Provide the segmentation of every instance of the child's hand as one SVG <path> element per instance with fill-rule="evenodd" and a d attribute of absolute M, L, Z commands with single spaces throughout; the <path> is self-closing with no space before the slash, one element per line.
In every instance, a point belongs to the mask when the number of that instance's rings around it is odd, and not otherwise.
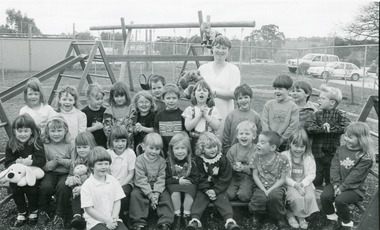
<path fill-rule="evenodd" d="M 112 218 L 110 219 L 106 222 L 106 227 L 111 230 L 116 229 L 117 225 L 117 221 Z"/>
<path fill-rule="evenodd" d="M 205 105 L 204 105 L 200 108 L 201 112 L 201 116 L 205 117 L 207 115 L 208 107 Z"/>
<path fill-rule="evenodd" d="M 33 161 L 32 159 L 32 155 L 30 155 L 26 158 L 18 158 L 16 161 L 16 163 L 19 163 L 27 166 L 31 166 Z"/>
<path fill-rule="evenodd" d="M 234 166 L 234 170 L 238 172 L 244 171 L 243 170 L 244 167 L 241 162 L 235 162 Z"/>
<path fill-rule="evenodd" d="M 193 183 L 189 182 L 191 181 L 182 177 L 180 178 L 179 179 L 179 184 L 182 185 L 189 185 Z"/>
<path fill-rule="evenodd" d="M 216 200 L 216 194 L 214 190 L 210 189 L 211 190 L 207 190 L 206 193 L 209 197 L 210 200 Z"/>
<path fill-rule="evenodd" d="M 305 192 L 304 187 L 302 183 L 296 183 L 294 186 L 294 187 L 303 197 L 305 194 Z"/>
<path fill-rule="evenodd" d="M 334 195 L 335 197 L 341 194 L 341 191 L 339 187 L 338 186 L 335 190 L 334 188 Z"/>
<path fill-rule="evenodd" d="M 56 159 L 56 160 L 59 165 L 63 165 L 64 164 L 63 161 L 62 157 L 59 157 L 59 155 Z"/>
<path fill-rule="evenodd" d="M 44 167 L 44 169 L 46 169 L 48 171 L 54 170 L 58 165 L 58 162 L 56 160 L 52 160 L 47 162 L 46 163 Z"/>
<path fill-rule="evenodd" d="M 92 127 L 96 130 L 98 130 L 103 129 L 103 123 L 101 122 L 95 121 L 92 125 Z"/>
<path fill-rule="evenodd" d="M 80 195 L 81 187 L 82 186 L 77 186 L 72 190 L 73 198 L 75 198 L 75 197 Z"/>
<path fill-rule="evenodd" d="M 330 132 L 330 124 L 326 122 L 326 124 L 325 122 L 322 126 L 324 130 L 328 133 Z"/>
<path fill-rule="evenodd" d="M 142 130 L 142 125 L 140 123 L 136 123 L 135 126 L 136 133 L 137 132 L 141 132 Z"/>

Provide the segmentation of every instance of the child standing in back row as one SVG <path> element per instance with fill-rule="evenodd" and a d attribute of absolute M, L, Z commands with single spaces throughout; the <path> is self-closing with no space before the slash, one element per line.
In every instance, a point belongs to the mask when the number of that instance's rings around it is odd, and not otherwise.
<path fill-rule="evenodd" d="M 154 128 L 155 132 L 159 133 L 163 140 L 163 149 L 165 155 L 168 149 L 168 145 L 171 139 L 175 134 L 185 130 L 184 119 L 182 116 L 183 111 L 178 107 L 178 102 L 180 95 L 179 88 L 173 84 L 169 84 L 164 87 L 163 98 L 167 109 L 161 111 L 157 113 L 155 117 Z"/>
<path fill-rule="evenodd" d="M 149 82 L 151 90 L 151 92 L 154 97 L 155 104 L 157 105 L 157 112 L 159 112 L 163 110 L 165 110 L 166 106 L 163 100 L 163 94 L 164 88 L 166 84 L 166 80 L 163 76 L 157 75 L 152 75 L 154 76 L 150 77 Z"/>
<path fill-rule="evenodd" d="M 338 146 L 340 146 L 340 140 L 345 128 L 349 125 L 350 121 L 345 113 L 337 108 L 342 99 L 342 92 L 337 88 L 329 87 L 325 85 L 321 85 L 320 90 L 321 90 L 318 101 L 319 107 L 319 111 L 315 112 L 312 116 L 308 118 L 305 124 L 305 129 L 310 137 L 313 139 L 312 146 L 312 150 L 316 163 L 316 177 L 313 182 L 316 187 L 322 186 L 324 181 L 327 186 L 330 182 L 330 171 L 331 161 Z"/>
<path fill-rule="evenodd" d="M 353 122 L 346 129 L 344 139 L 346 143 L 338 148 L 335 153 L 331 163 L 331 169 L 330 173 L 331 177 L 331 183 L 325 187 L 321 196 L 321 200 L 322 208 L 327 217 L 328 221 L 323 229 L 331 230 L 336 228 L 338 218 L 341 222 L 341 229 L 353 229 L 353 222 L 351 218 L 349 205 L 362 201 L 366 193 L 367 188 L 365 184 L 365 180 L 370 170 L 375 162 L 375 153 L 369 127 L 365 123 L 359 122 Z M 336 215 L 333 204 L 335 201 Z"/>
<path fill-rule="evenodd" d="M 210 87 L 205 81 L 201 80 L 195 85 L 191 94 L 191 102 L 193 105 L 186 108 L 182 114 L 185 120 L 185 126 L 187 131 L 189 131 L 192 143 L 192 149 L 195 149 L 197 141 L 200 135 L 204 132 L 214 132 L 219 129 L 221 118 L 216 108 L 211 91 Z"/>
<path fill-rule="evenodd" d="M 66 86 L 60 90 L 58 94 L 58 107 L 57 112 L 68 122 L 70 136 L 74 141 L 78 133 L 86 131 L 87 123 L 87 117 L 83 112 L 78 109 L 78 95 L 75 89 L 71 86 Z"/>
<path fill-rule="evenodd" d="M 86 114 L 87 120 L 87 131 L 92 133 L 95 139 L 98 146 L 103 146 L 105 149 L 107 146 L 107 138 L 103 130 L 103 116 L 106 108 L 102 106 L 103 102 L 104 93 L 100 85 L 96 84 L 90 84 L 86 90 L 86 94 L 88 105 L 81 111 Z"/>
<path fill-rule="evenodd" d="M 5 167 L 8 168 L 14 163 L 18 163 L 29 166 L 34 166 L 42 168 L 46 162 L 43 143 L 40 138 L 40 130 L 37 126 L 32 118 L 29 114 L 21 114 L 12 122 L 12 134 L 5 148 Z M 14 183 L 9 183 L 14 201 L 16 205 L 18 213 L 17 218 L 13 226 L 16 227 L 20 227 L 25 224 L 28 217 L 29 224 L 33 225 L 37 223 L 38 209 L 38 187 L 37 183 L 32 186 L 25 186 L 21 187 Z M 28 203 L 24 200 L 26 195 Z"/>
<path fill-rule="evenodd" d="M 289 97 L 289 93 L 291 88 L 293 84 L 293 81 L 290 76 L 285 74 L 282 74 L 275 78 L 273 83 L 274 93 L 276 98 L 267 102 L 264 106 L 262 113 L 262 127 L 263 131 L 269 130 L 277 132 L 281 136 L 280 145 L 278 147 L 280 152 L 285 150 L 288 144 L 287 142 L 291 135 L 296 129 L 298 125 L 299 119 L 299 110 L 297 106 Z"/>
<path fill-rule="evenodd" d="M 124 82 L 120 81 L 117 81 L 112 87 L 110 91 L 109 100 L 109 104 L 110 106 L 103 112 L 106 114 L 110 114 L 113 119 L 113 123 L 116 125 L 124 124 L 126 117 L 127 119 L 129 114 L 130 108 L 131 100 L 130 96 L 128 92 L 128 87 Z"/>
<path fill-rule="evenodd" d="M 24 100 L 26 105 L 20 109 L 20 114 L 28 113 L 33 119 L 40 130 L 42 135 L 44 134 L 44 130 L 46 126 L 47 121 L 52 117 L 56 115 L 55 110 L 51 106 L 46 103 L 46 100 L 44 95 L 42 86 L 40 82 L 37 78 L 32 78 L 28 80 L 24 89 Z"/>
<path fill-rule="evenodd" d="M 256 128 L 256 133 L 254 133 L 255 137 L 253 141 L 256 145 L 258 134 L 262 131 L 261 119 L 258 113 L 251 108 L 251 105 L 253 93 L 251 88 L 248 84 L 243 84 L 235 88 L 234 93 L 235 99 L 238 107 L 239 108 L 235 109 L 228 114 L 225 120 L 224 128 L 223 132 L 222 143 L 223 153 L 227 153 L 231 146 L 238 143 L 236 129 L 238 124 L 244 120 L 248 120 L 255 124 Z"/>

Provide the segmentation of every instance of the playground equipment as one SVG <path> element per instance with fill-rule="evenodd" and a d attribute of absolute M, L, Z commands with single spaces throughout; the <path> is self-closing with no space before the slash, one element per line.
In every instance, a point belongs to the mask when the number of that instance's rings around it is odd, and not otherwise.
<path fill-rule="evenodd" d="M 185 68 L 188 61 L 195 61 L 198 68 L 200 66 L 199 61 L 212 61 L 214 56 L 198 56 L 194 48 L 198 46 L 192 45 L 188 48 L 187 55 L 128 55 L 130 49 L 131 35 L 133 29 L 161 29 L 174 28 L 172 29 L 181 28 L 199 28 L 203 21 L 202 11 L 198 11 L 198 15 L 199 23 L 178 23 L 144 24 L 136 24 L 130 23 L 129 25 L 125 25 L 124 18 L 121 18 L 121 25 L 96 26 L 90 27 L 90 30 L 96 31 L 97 30 L 122 30 L 123 37 L 124 43 L 124 49 L 122 55 L 108 55 L 107 57 L 110 62 L 123 62 L 120 71 L 119 76 L 119 80 L 124 80 L 125 70 L 127 66 L 130 90 L 134 91 L 133 81 L 132 74 L 130 68 L 130 62 L 145 61 L 145 62 L 162 61 L 184 61 L 184 64 L 181 70 L 180 75 L 181 75 Z M 251 21 L 249 22 L 211 22 L 211 27 L 255 27 L 255 21 Z M 202 38 L 202 31 L 201 34 L 201 40 Z M 202 45 L 197 47 L 203 47 Z M 189 55 L 192 53 L 194 55 Z"/>

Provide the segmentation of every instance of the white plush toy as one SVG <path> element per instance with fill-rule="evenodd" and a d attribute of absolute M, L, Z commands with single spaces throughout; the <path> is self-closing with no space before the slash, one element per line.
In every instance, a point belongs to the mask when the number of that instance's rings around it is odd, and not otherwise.
<path fill-rule="evenodd" d="M 34 186 L 36 182 L 37 179 L 41 179 L 44 175 L 45 174 L 43 170 L 41 168 L 33 166 L 28 166 L 18 163 L 11 165 L 9 168 L 5 170 L 0 173 L 0 182 L 4 182 L 17 183 L 18 186 L 22 187 L 27 185 L 30 186 Z"/>

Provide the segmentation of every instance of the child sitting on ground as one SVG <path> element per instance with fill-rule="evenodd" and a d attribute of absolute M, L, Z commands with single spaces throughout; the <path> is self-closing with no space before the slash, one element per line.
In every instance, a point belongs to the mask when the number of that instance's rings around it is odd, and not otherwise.
<path fill-rule="evenodd" d="M 164 110 L 165 110 L 166 106 L 163 100 L 163 95 L 164 87 L 166 84 L 166 80 L 163 76 L 157 75 L 152 75 L 154 76 L 150 77 L 149 82 L 151 90 L 151 92 L 154 97 L 154 101 L 157 106 L 157 112 Z"/>
<path fill-rule="evenodd" d="M 246 84 L 243 84 L 235 88 L 234 93 L 235 99 L 238 107 L 239 108 L 235 109 L 228 114 L 225 120 L 224 128 L 223 132 L 222 143 L 223 153 L 226 154 L 232 145 L 236 144 L 238 142 L 237 137 L 236 128 L 239 123 L 244 120 L 248 120 L 255 124 L 256 128 L 256 133 L 254 133 L 255 137 L 253 141 L 256 145 L 258 134 L 262 131 L 261 119 L 258 113 L 251 108 L 251 105 L 253 93 L 251 87 Z"/>
<path fill-rule="evenodd" d="M 252 196 L 252 190 L 256 183 L 253 181 L 251 165 L 249 164 L 253 157 L 256 145 L 253 142 L 256 137 L 256 125 L 250 121 L 246 120 L 239 123 L 236 128 L 236 137 L 238 142 L 231 147 L 227 153 L 227 158 L 231 164 L 233 170 L 233 174 L 231 182 L 227 190 L 227 193 L 230 200 L 238 199 L 244 202 L 248 202 Z"/>
<path fill-rule="evenodd" d="M 308 117 L 312 116 L 312 114 L 318 110 L 316 106 L 312 103 L 309 100 L 312 93 L 312 89 L 311 85 L 307 82 L 299 80 L 301 81 L 298 81 L 294 82 L 291 90 L 290 95 L 293 99 L 294 103 L 298 106 L 299 110 L 299 122 L 302 127 L 303 127 Z"/>
<path fill-rule="evenodd" d="M 309 136 L 313 139 L 312 146 L 312 150 L 316 163 L 316 177 L 313 182 L 317 188 L 323 185 L 323 181 L 326 185 L 330 184 L 330 171 L 331 161 L 338 146 L 340 146 L 340 140 L 345 128 L 347 127 L 350 121 L 345 113 L 337 108 L 342 99 L 342 92 L 337 88 L 329 87 L 325 85 L 321 85 L 320 90 L 321 90 L 318 101 L 319 107 L 319 111 L 315 112 L 312 117 L 308 117 L 304 127 Z"/>
<path fill-rule="evenodd" d="M 286 175 L 289 169 L 289 163 L 287 157 L 276 151 L 281 142 L 281 137 L 276 131 L 263 131 L 259 136 L 257 145 L 256 146 L 255 156 L 252 162 L 253 178 L 257 186 L 253 191 L 253 195 L 249 204 L 249 210 L 253 213 L 252 226 L 252 230 L 260 230 L 262 226 L 265 215 L 270 216 L 273 218 L 279 230 L 284 230 L 288 228 L 284 218 L 286 213 L 285 204 L 285 194 L 286 190 L 285 183 Z"/>
<path fill-rule="evenodd" d="M 296 129 L 298 125 L 299 119 L 299 110 L 296 104 L 289 97 L 289 93 L 291 88 L 293 84 L 293 81 L 289 75 L 285 74 L 282 74 L 275 78 L 273 83 L 275 99 L 267 101 L 263 108 L 262 115 L 262 128 L 264 131 L 269 130 L 277 132 L 281 137 L 280 142 L 280 146 L 277 146 L 280 152 L 285 150 L 288 144 L 287 142 L 291 135 Z"/>
<path fill-rule="evenodd" d="M 331 163 L 331 169 L 330 173 L 331 177 L 331 184 L 328 184 L 324 189 L 321 198 L 322 210 L 326 215 L 328 220 L 323 229 L 331 230 L 336 228 L 338 224 L 337 221 L 341 221 L 341 229 L 353 229 L 353 222 L 351 218 L 349 205 L 363 200 L 366 193 L 367 188 L 365 184 L 365 180 L 370 170 L 375 163 L 375 153 L 369 127 L 365 123 L 359 122 L 355 122 L 346 127 L 344 139 L 346 143 L 338 148 L 335 153 Z M 335 203 L 335 209 L 333 204 L 333 203 Z"/>
<path fill-rule="evenodd" d="M 312 182 L 315 179 L 316 169 L 314 158 L 311 152 L 311 144 L 305 131 L 301 127 L 294 132 L 289 141 L 290 145 L 290 150 L 281 153 L 288 157 L 290 170 L 286 178 L 287 191 L 286 194 L 286 199 L 289 206 L 289 210 L 286 215 L 289 225 L 293 228 L 308 229 L 308 224 L 305 219 L 315 212 L 319 211 L 319 209 L 316 201 L 315 188 Z"/>
<path fill-rule="evenodd" d="M 230 162 L 227 159 L 221 152 L 221 142 L 215 134 L 208 132 L 204 132 L 199 138 L 197 143 L 196 154 L 197 155 L 196 164 L 198 168 L 199 176 L 198 190 L 195 197 L 191 212 L 191 219 L 186 228 L 188 230 L 197 230 L 202 227 L 201 218 L 204 211 L 210 202 L 213 203 L 225 222 L 225 228 L 228 230 L 236 230 L 240 229 L 233 217 L 233 210 L 227 195 L 227 189 L 232 177 L 232 170 Z"/>
<path fill-rule="evenodd" d="M 110 165 L 112 162 L 111 157 L 103 147 L 95 147 L 90 153 L 88 161 L 88 166 L 91 172 L 91 176 L 83 183 L 81 190 L 81 206 L 85 211 L 84 217 L 87 223 L 86 229 L 91 230 L 103 230 L 107 229 L 118 230 L 127 230 L 127 228 L 119 218 L 120 206 L 121 200 L 125 195 L 119 183 L 116 178 L 109 174 L 110 169 Z"/>
<path fill-rule="evenodd" d="M 134 187 L 131 194 L 130 205 L 130 216 L 133 222 L 134 230 L 147 230 L 147 220 L 149 212 L 149 204 L 155 210 L 157 210 L 158 218 L 158 230 L 170 230 L 172 224 L 174 219 L 174 214 L 173 207 L 169 193 L 165 188 L 165 174 L 166 162 L 164 158 L 160 156 L 163 144 L 161 136 L 156 133 L 150 133 L 146 135 L 142 144 L 143 154 L 139 155 L 136 160 L 135 170 Z"/>

